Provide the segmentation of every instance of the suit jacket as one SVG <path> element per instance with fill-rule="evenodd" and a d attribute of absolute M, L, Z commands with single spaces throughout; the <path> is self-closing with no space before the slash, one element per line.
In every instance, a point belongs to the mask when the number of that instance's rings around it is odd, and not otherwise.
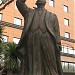
<path fill-rule="evenodd" d="M 60 47 L 61 44 L 60 35 L 59 25 L 57 17 L 55 14 L 50 12 L 45 9 L 46 14 L 45 15 L 45 21 L 47 28 L 52 36 L 54 40 L 55 46 L 58 50 L 59 52 L 61 50 Z M 28 30 L 31 24 L 33 17 L 34 17 L 35 9 L 28 8 L 26 5 L 19 0 L 16 2 L 16 4 L 18 8 L 18 9 L 23 16 L 24 18 L 24 22 L 25 20 L 24 25 L 23 31 L 21 37 L 21 38 L 17 47 L 22 47 L 26 36 Z"/>

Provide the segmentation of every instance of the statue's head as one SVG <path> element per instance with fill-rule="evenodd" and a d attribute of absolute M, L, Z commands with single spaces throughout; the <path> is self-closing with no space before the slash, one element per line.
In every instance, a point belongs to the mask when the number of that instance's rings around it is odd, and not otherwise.
<path fill-rule="evenodd" d="M 36 3 L 37 6 L 42 5 L 40 6 L 44 5 L 45 7 L 46 1 L 47 0 L 37 0 Z"/>

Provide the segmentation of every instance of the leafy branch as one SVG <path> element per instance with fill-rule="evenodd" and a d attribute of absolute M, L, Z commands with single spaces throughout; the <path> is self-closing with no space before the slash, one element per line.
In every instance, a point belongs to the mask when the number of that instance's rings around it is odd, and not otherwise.
<path fill-rule="evenodd" d="M 4 4 L 4 6 L 2 2 L 0 5 L 0 6 L 3 5 L 1 8 L 0 7 L 0 11 L 4 9 L 6 9 L 4 8 L 15 0 L 11 0 L 7 2 Z"/>

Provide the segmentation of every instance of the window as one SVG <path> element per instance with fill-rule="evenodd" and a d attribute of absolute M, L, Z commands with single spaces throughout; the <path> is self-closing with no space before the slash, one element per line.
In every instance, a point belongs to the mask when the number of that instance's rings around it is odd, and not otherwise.
<path fill-rule="evenodd" d="M 16 44 L 18 44 L 18 43 L 20 39 L 18 38 L 13 38 L 13 42 Z"/>
<path fill-rule="evenodd" d="M 61 46 L 62 50 L 61 51 L 63 54 L 64 50 L 64 46 Z"/>
<path fill-rule="evenodd" d="M 73 49 L 68 47 L 68 53 L 70 54 L 74 54 L 74 50 Z"/>
<path fill-rule="evenodd" d="M 0 22 L 2 19 L 2 14 L 0 12 Z"/>
<path fill-rule="evenodd" d="M 74 66 L 74 64 L 73 63 L 69 63 L 69 70 L 73 70 Z"/>
<path fill-rule="evenodd" d="M 64 5 L 64 12 L 68 12 L 68 6 Z"/>
<path fill-rule="evenodd" d="M 75 54 L 75 49 L 74 51 L 74 56 Z"/>
<path fill-rule="evenodd" d="M 64 62 L 61 62 L 62 66 L 62 69 L 64 69 L 65 65 L 64 66 Z"/>
<path fill-rule="evenodd" d="M 64 64 L 66 71 L 68 68 L 68 63 L 66 61 Z"/>
<path fill-rule="evenodd" d="M 68 53 L 68 49 L 67 46 L 64 46 L 64 53 Z"/>
<path fill-rule="evenodd" d="M 64 25 L 69 26 L 69 19 L 65 18 L 64 19 Z"/>
<path fill-rule="evenodd" d="M 65 53 L 66 53 L 75 55 L 75 51 L 72 47 L 66 46 L 60 46 L 62 47 L 62 51 L 60 52 Z"/>
<path fill-rule="evenodd" d="M 54 7 L 54 0 L 49 0 L 49 5 L 52 7 Z"/>
<path fill-rule="evenodd" d="M 65 38 L 70 38 L 70 33 L 69 32 L 65 32 Z"/>
<path fill-rule="evenodd" d="M 22 25 L 22 19 L 18 18 L 14 18 L 14 24 L 18 25 Z"/>
<path fill-rule="evenodd" d="M 74 64 L 74 72 L 75 70 L 75 62 Z"/>
<path fill-rule="evenodd" d="M 8 42 L 8 36 L 2 36 L 3 40 L 1 41 L 5 42 Z"/>
<path fill-rule="evenodd" d="M 71 71 L 75 71 L 75 63 L 73 62 L 68 62 L 64 61 L 60 63 L 62 63 L 62 69 L 65 70 Z"/>

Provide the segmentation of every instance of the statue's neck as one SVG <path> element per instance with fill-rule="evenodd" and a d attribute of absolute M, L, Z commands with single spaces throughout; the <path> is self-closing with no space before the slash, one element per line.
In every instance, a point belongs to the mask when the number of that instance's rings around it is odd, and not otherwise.
<path fill-rule="evenodd" d="M 41 10 L 46 8 L 43 7 L 39 7 L 41 8 L 36 8 Z"/>

